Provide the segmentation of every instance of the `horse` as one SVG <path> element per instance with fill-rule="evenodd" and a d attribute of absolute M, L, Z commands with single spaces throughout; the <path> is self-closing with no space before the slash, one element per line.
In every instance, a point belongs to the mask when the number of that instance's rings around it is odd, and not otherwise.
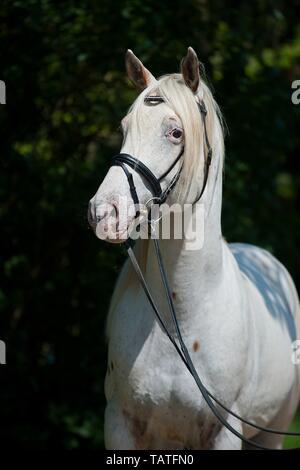
<path fill-rule="evenodd" d="M 273 255 L 261 248 L 245 243 L 228 244 L 222 235 L 221 222 L 222 184 L 224 153 L 224 137 L 221 112 L 210 90 L 201 74 L 197 54 L 189 47 L 181 62 L 180 73 L 169 74 L 156 79 L 131 50 L 127 51 L 125 60 L 128 76 L 140 92 L 122 121 L 123 141 L 120 155 L 133 155 L 155 175 L 161 175 L 160 184 L 165 190 L 176 179 L 176 186 L 166 196 L 168 204 L 190 205 L 192 221 L 201 206 L 203 215 L 203 242 L 200 248 L 189 249 L 185 237 L 162 237 L 159 241 L 180 328 L 193 362 L 206 387 L 232 412 L 257 425 L 287 430 L 297 409 L 300 395 L 300 370 L 292 360 L 292 346 L 300 333 L 300 309 L 296 288 L 287 270 Z M 108 365 L 105 380 L 106 409 L 104 423 L 105 445 L 107 449 L 173 449 L 242 449 L 248 447 L 215 418 L 157 320 L 128 259 L 120 273 L 112 298 L 107 321 Z M 138 201 L 145 205 L 154 198 L 151 186 L 141 173 L 135 170 L 136 166 L 120 162 L 110 168 L 99 188 L 89 203 L 88 218 L 98 237 L 119 245 L 136 218 L 136 209 L 132 194 L 132 183 Z M 137 239 L 133 250 L 169 331 L 174 332 L 174 326 L 170 319 L 154 248 L 150 238 Z M 262 432 L 228 414 L 226 421 L 244 437 L 262 445 L 277 449 L 282 448 L 283 436 Z M 212 158 L 207 172 L 207 145 L 209 144 Z M 170 212 L 161 219 L 171 224 L 174 218 Z M 205 104 L 204 120 L 198 107 Z M 126 208 L 126 218 L 121 214 Z"/>

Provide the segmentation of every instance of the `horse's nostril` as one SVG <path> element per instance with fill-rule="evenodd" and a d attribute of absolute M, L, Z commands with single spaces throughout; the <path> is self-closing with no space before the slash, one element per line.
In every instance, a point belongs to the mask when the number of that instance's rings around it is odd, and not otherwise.
<path fill-rule="evenodd" d="M 95 217 L 94 219 L 97 224 L 101 222 L 110 217 L 116 217 L 117 211 L 117 209 L 115 205 L 111 203 L 108 203 L 104 202 L 106 203 L 101 203 L 97 205 L 96 204 L 95 213 Z"/>
<path fill-rule="evenodd" d="M 97 215 L 96 218 L 96 222 L 98 223 L 105 218 L 108 214 L 107 210 L 105 213 L 101 215 Z"/>
<path fill-rule="evenodd" d="M 88 207 L 88 211 L 87 216 L 89 224 L 92 225 L 95 223 L 95 217 L 94 206 L 92 202 L 93 201 L 90 201 Z"/>

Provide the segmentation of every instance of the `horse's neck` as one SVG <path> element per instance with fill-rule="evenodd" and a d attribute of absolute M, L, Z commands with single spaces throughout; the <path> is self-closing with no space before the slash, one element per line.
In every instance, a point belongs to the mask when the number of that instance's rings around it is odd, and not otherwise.
<path fill-rule="evenodd" d="M 195 305 L 199 304 L 200 299 L 208 296 L 217 286 L 223 274 L 223 248 L 224 244 L 221 232 L 221 227 L 222 171 L 219 167 L 211 175 L 201 202 L 204 207 L 204 242 L 202 248 L 195 250 L 187 249 L 184 240 L 169 239 L 159 241 L 166 271 L 177 309 L 177 315 L 182 322 L 188 321 L 187 310 L 191 312 L 191 316 L 195 311 Z M 146 279 L 165 316 L 167 311 L 165 298 L 153 243 L 150 242 L 146 264 Z M 195 214 L 195 207 L 192 212 Z"/>

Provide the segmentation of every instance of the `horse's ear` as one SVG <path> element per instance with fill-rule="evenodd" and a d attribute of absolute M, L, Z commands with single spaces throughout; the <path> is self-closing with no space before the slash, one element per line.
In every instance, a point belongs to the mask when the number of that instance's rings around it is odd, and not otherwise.
<path fill-rule="evenodd" d="M 186 85 L 191 89 L 193 93 L 196 93 L 198 89 L 200 81 L 199 65 L 199 61 L 196 53 L 192 47 L 189 47 L 188 50 L 187 55 L 182 59 L 181 64 L 181 72 L 183 76 Z"/>
<path fill-rule="evenodd" d="M 155 81 L 155 78 L 136 56 L 134 54 L 129 48 L 126 53 L 125 61 L 127 73 L 129 78 L 140 91 L 146 88 L 151 82 Z"/>

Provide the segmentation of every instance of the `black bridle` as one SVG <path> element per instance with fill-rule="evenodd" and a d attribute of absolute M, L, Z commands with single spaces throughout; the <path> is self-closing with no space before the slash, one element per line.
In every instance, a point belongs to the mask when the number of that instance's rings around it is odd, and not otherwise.
<path fill-rule="evenodd" d="M 260 426 L 248 421 L 232 411 L 218 400 L 204 385 L 195 368 L 182 336 L 179 326 L 166 272 L 164 266 L 159 245 L 152 222 L 149 220 L 150 229 L 153 237 L 157 259 L 169 309 L 175 329 L 178 342 L 169 331 L 156 305 L 132 248 L 132 241 L 129 239 L 124 242 L 127 252 L 140 283 L 152 308 L 158 322 L 174 347 L 189 372 L 193 378 L 205 401 L 219 422 L 243 442 L 256 448 L 264 450 L 273 450 L 248 439 L 231 426 L 223 415 L 216 406 L 215 403 L 226 412 L 243 423 L 260 431 L 267 432 L 273 434 L 291 436 L 300 436 L 300 432 L 286 432 Z M 134 182 L 133 175 L 128 169 L 127 166 L 131 168 L 145 179 L 149 186 L 155 202 L 160 205 L 165 202 L 168 196 L 175 186 L 179 179 L 182 169 L 182 165 L 163 191 L 161 187 L 161 181 L 169 174 L 179 161 L 184 153 L 184 145 L 179 154 L 169 168 L 158 178 L 153 173 L 148 167 L 136 158 L 126 153 L 120 153 L 113 157 L 111 166 L 120 166 L 123 170 L 127 178 L 130 190 L 131 196 L 135 205 L 139 206 L 139 200 Z M 207 153 L 205 157 L 204 177 L 202 187 L 200 192 L 194 203 L 198 202 L 202 196 L 206 187 L 212 158 L 212 151 L 207 134 L 206 123 L 207 110 L 203 101 L 198 104 L 204 131 L 204 136 Z M 144 101 L 158 104 L 165 101 L 162 97 L 156 96 L 147 96 Z M 139 215 L 138 209 L 135 216 Z"/>
<path fill-rule="evenodd" d="M 112 159 L 111 166 L 120 166 L 123 170 L 127 178 L 130 190 L 131 196 L 135 205 L 139 206 L 139 199 L 136 190 L 132 173 L 128 170 L 127 165 L 146 180 L 149 186 L 153 197 L 155 200 L 156 204 L 160 205 L 164 203 L 171 192 L 175 187 L 180 177 L 182 169 L 182 165 L 164 190 L 161 187 L 161 183 L 165 178 L 174 168 L 184 154 L 184 146 L 182 146 L 181 150 L 176 158 L 169 168 L 158 178 L 154 174 L 146 165 L 136 158 L 126 153 L 122 153 L 115 155 Z M 194 203 L 198 202 L 204 192 L 208 178 L 210 163 L 211 165 L 212 151 L 208 138 L 206 126 L 206 122 L 207 110 L 203 101 L 198 103 L 204 129 L 204 134 L 207 151 L 207 155 L 205 159 L 204 176 L 202 188 L 199 195 Z M 145 102 L 149 102 L 158 104 L 165 101 L 161 96 L 149 96 L 145 98 Z M 136 216 L 138 216 L 140 212 L 136 211 Z"/>
<path fill-rule="evenodd" d="M 158 179 L 147 166 L 137 159 L 130 155 L 125 153 L 121 153 L 113 157 L 112 166 L 120 166 L 126 174 L 132 198 L 135 205 L 139 205 L 139 200 L 134 183 L 133 176 L 131 172 L 127 169 L 126 165 L 133 169 L 145 179 L 150 187 L 151 193 L 159 205 L 165 202 L 169 194 L 175 186 L 180 176 L 181 168 L 179 170 L 172 179 L 170 183 L 165 190 L 162 190 L 160 183 L 171 171 L 179 161 L 184 152 L 184 147 L 171 165 Z"/>

